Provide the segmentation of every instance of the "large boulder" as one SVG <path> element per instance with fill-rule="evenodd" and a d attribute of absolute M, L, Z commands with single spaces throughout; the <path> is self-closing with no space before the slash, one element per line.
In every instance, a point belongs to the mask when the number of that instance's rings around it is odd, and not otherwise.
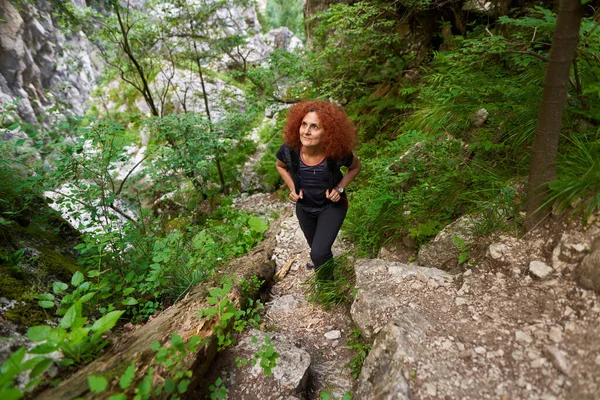
<path fill-rule="evenodd" d="M 421 247 L 418 254 L 417 263 L 422 266 L 438 268 L 444 270 L 455 270 L 458 265 L 458 260 L 460 253 L 464 252 L 472 243 L 475 238 L 474 231 L 476 225 L 476 221 L 472 216 L 468 215 L 462 217 L 445 227 L 431 242 Z M 466 245 L 460 249 L 455 242 L 457 238 Z"/>
<path fill-rule="evenodd" d="M 351 307 L 352 318 L 363 336 L 369 341 L 391 321 L 402 317 L 405 313 L 405 309 L 398 295 L 398 287 L 402 284 L 416 286 L 429 289 L 434 289 L 440 286 L 448 286 L 452 280 L 452 276 L 445 272 L 438 269 L 404 264 L 397 262 L 389 262 L 379 259 L 360 259 L 355 263 L 356 283 L 357 291 L 355 299 Z"/>
<path fill-rule="evenodd" d="M 593 290 L 598 293 L 600 293 L 600 237 L 594 241 L 591 251 L 583 260 L 574 273 L 574 277 L 579 285 L 587 289 Z"/>
<path fill-rule="evenodd" d="M 441 270 L 396 262 L 389 262 L 379 259 L 360 259 L 355 264 L 357 294 L 351 308 L 351 316 L 364 338 L 369 341 L 373 341 L 373 347 L 363 365 L 355 394 L 357 399 L 411 399 L 412 395 L 407 380 L 410 374 L 406 366 L 406 360 L 415 356 L 413 349 L 423 338 L 427 329 L 430 325 L 421 312 L 405 302 L 399 289 L 408 287 L 414 290 L 428 292 L 449 287 L 452 281 L 452 276 Z"/>
<path fill-rule="evenodd" d="M 415 311 L 410 309 L 404 309 L 403 312 L 386 325 L 378 335 L 369 354 L 365 360 L 358 381 L 358 385 L 355 395 L 355 399 L 382 400 L 395 399 L 400 400 L 413 398 L 407 379 L 411 375 L 406 366 L 406 359 L 412 356 L 412 349 L 413 343 L 417 343 L 429 325 L 427 321 Z"/>

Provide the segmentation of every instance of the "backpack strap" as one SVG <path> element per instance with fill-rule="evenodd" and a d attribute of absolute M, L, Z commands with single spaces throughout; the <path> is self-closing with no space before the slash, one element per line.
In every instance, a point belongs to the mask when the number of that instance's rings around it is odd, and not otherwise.
<path fill-rule="evenodd" d="M 300 190 L 299 186 L 299 176 L 300 156 L 299 152 L 293 149 L 289 149 L 290 154 L 290 170 L 293 180 L 295 188 L 296 194 L 299 194 Z"/>

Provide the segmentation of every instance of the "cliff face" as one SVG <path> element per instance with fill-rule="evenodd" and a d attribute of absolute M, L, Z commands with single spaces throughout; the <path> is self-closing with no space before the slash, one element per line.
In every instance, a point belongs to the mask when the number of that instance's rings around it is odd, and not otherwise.
<path fill-rule="evenodd" d="M 36 6 L 24 3 L 19 10 L 7 0 L 0 0 L 0 19 L 6 21 L 0 24 L 0 104 L 19 98 L 18 111 L 21 118 L 28 123 L 45 125 L 49 124 L 48 109 L 59 103 L 64 105 L 60 112 L 78 115 L 82 115 L 86 107 L 85 103 L 93 86 L 93 82 L 101 66 L 93 58 L 94 50 L 90 42 L 81 34 L 63 34 L 53 20 L 50 3 L 46 0 L 39 0 Z"/>

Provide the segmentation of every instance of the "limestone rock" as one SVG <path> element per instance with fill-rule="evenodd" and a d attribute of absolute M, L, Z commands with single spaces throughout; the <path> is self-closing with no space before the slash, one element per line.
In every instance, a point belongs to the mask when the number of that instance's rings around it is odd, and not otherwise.
<path fill-rule="evenodd" d="M 571 366 L 569 362 L 566 357 L 565 353 L 554 346 L 545 346 L 544 352 L 549 358 L 553 365 L 560 371 L 567 376 L 571 376 Z"/>
<path fill-rule="evenodd" d="M 476 127 L 480 127 L 483 126 L 489 115 L 488 111 L 484 108 L 482 108 L 479 110 L 470 117 L 472 121 Z"/>
<path fill-rule="evenodd" d="M 438 268 L 444 270 L 450 270 L 454 268 L 458 265 L 458 257 L 462 250 L 457 247 L 452 238 L 456 236 L 465 241 L 468 246 L 474 238 L 473 232 L 475 225 L 475 219 L 471 216 L 467 215 L 460 218 L 446 227 L 429 243 L 421 247 L 418 254 L 417 263 L 421 266 Z"/>
<path fill-rule="evenodd" d="M 356 399 L 374 400 L 393 399 L 412 399 L 412 393 L 404 376 L 408 376 L 404 360 L 412 355 L 412 346 L 417 343 L 423 335 L 429 324 L 419 313 L 410 309 L 405 309 L 402 314 L 398 316 L 385 326 L 383 330 L 377 335 L 372 348 L 363 365 L 358 381 L 358 385 L 355 396 Z"/>
<path fill-rule="evenodd" d="M 412 280 L 423 284 L 421 290 L 425 290 L 425 287 L 432 288 L 439 286 L 448 286 L 452 280 L 452 276 L 445 272 L 437 269 L 386 261 L 378 259 L 360 259 L 355 263 L 356 283 L 358 291 L 351 307 L 351 316 L 358 328 L 366 339 L 370 339 L 395 316 L 402 313 L 401 304 L 396 297 L 398 285 L 406 281 Z"/>
<path fill-rule="evenodd" d="M 331 330 L 333 331 L 326 332 L 324 335 L 326 339 L 331 340 L 335 340 L 341 338 L 341 332 L 338 330 Z"/>
<path fill-rule="evenodd" d="M 303 349 L 298 347 L 288 338 L 279 334 L 274 334 L 271 338 L 270 344 L 273 345 L 280 357 L 276 359 L 276 365 L 272 372 L 272 377 L 266 377 L 258 362 L 249 370 L 247 375 L 244 370 L 237 372 L 236 379 L 243 380 L 242 387 L 249 384 L 253 386 L 253 393 L 257 394 L 262 393 L 271 393 L 273 390 L 273 378 L 277 383 L 277 385 L 280 389 L 281 394 L 300 394 L 306 391 L 306 388 L 311 360 L 310 355 Z M 248 332 L 248 336 L 237 345 L 241 351 L 248 356 L 252 356 L 258 352 L 263 344 L 267 333 L 254 329 Z M 257 338 L 254 344 L 252 338 Z"/>
<path fill-rule="evenodd" d="M 600 237 L 594 241 L 591 253 L 587 255 L 576 269 L 574 273 L 574 277 L 577 283 L 584 288 L 592 290 L 600 294 Z"/>
<path fill-rule="evenodd" d="M 55 116 L 46 111 L 58 103 L 66 104 L 59 114 L 83 115 L 86 108 L 86 101 L 93 86 L 94 79 L 102 67 L 92 44 L 81 33 L 75 32 L 64 35 L 53 23 L 51 3 L 44 0 L 37 2 L 24 4 L 17 10 L 9 0 L 0 0 L 0 16 L 4 21 L 0 25 L 0 102 L 9 102 L 20 97 L 17 109 L 20 118 L 32 124 L 47 126 Z"/>
<path fill-rule="evenodd" d="M 535 277 L 539 279 L 544 279 L 554 272 L 554 270 L 543 262 L 539 261 L 531 261 L 529 265 L 529 272 Z"/>

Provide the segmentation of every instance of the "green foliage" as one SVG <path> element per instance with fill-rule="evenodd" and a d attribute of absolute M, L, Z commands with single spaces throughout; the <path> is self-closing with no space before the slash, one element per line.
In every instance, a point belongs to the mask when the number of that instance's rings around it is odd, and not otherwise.
<path fill-rule="evenodd" d="M 344 303 L 350 304 L 352 300 L 352 295 L 354 288 L 354 282 L 355 276 L 352 262 L 349 255 L 344 255 L 328 261 L 317 269 L 314 275 L 305 282 L 307 286 L 307 296 L 308 300 L 322 305 L 327 309 L 336 307 Z"/>
<path fill-rule="evenodd" d="M 74 365 L 81 365 L 92 361 L 95 357 L 107 343 L 102 338 L 103 333 L 113 328 L 124 311 L 113 311 L 96 320 L 92 326 L 86 325 L 87 318 L 82 316 L 82 301 L 80 300 L 68 308 L 56 328 L 46 325 L 32 327 L 28 329 L 27 335 L 29 339 L 41 343 L 29 350 L 30 354 L 47 354 L 60 350 L 65 358 L 59 363 L 63 366 Z"/>
<path fill-rule="evenodd" d="M 15 380 L 19 374 L 29 371 L 30 381 L 24 389 L 26 391 L 38 385 L 43 379 L 42 373 L 54 362 L 49 354 L 60 351 L 64 357 L 57 363 L 63 367 L 74 365 L 80 366 L 93 360 L 108 342 L 103 339 L 103 335 L 114 327 L 124 311 L 112 311 L 97 319 L 91 325 L 87 324 L 88 318 L 84 312 L 84 305 L 90 301 L 96 294 L 90 282 L 85 280 L 84 275 L 78 272 L 72 276 L 71 285 L 77 288 L 70 293 L 63 294 L 68 290 L 68 285 L 60 282 L 54 282 L 53 287 L 54 294 L 48 293 L 39 295 L 39 305 L 44 308 L 52 308 L 56 299 L 55 295 L 63 295 L 57 315 L 63 315 L 56 326 L 44 325 L 30 327 L 27 332 L 27 337 L 37 345 L 28 350 L 22 347 L 12 354 L 2 367 L 2 375 L 0 379 L 0 394 L 5 395 L 1 398 L 19 398 L 24 395 L 15 385 Z M 89 377 L 90 385 L 93 391 L 101 391 L 103 378 Z M 29 358 L 24 358 L 27 353 Z"/>
<path fill-rule="evenodd" d="M 287 27 L 299 37 L 304 39 L 304 28 L 303 5 L 303 0 L 268 0 L 267 2 L 265 14 L 267 24 L 270 29 L 277 28 L 283 26 Z"/>
<path fill-rule="evenodd" d="M 322 390 L 324 391 L 319 392 L 319 399 L 322 400 L 336 400 L 339 398 L 333 394 L 333 389 L 329 386 L 327 386 L 327 390 Z M 351 392 L 347 392 L 338 400 L 351 400 L 352 396 Z"/>
<path fill-rule="evenodd" d="M 350 369 L 353 379 L 358 379 L 364 362 L 371 348 L 371 344 L 365 342 L 361 335 L 360 331 L 357 329 L 353 329 L 352 333 L 353 337 L 347 341 L 347 347 L 355 352 L 353 357 L 346 366 Z"/>
<path fill-rule="evenodd" d="M 155 340 L 150 347 L 155 353 L 152 365 L 141 379 L 137 387 L 131 388 L 135 378 L 135 363 L 130 364 L 120 376 L 118 385 L 122 393 L 114 394 L 107 398 L 111 400 L 123 400 L 130 398 L 137 400 L 145 400 L 162 396 L 174 400 L 180 399 L 186 392 L 191 382 L 192 371 L 183 368 L 183 362 L 190 354 L 194 354 L 200 347 L 205 345 L 207 341 L 201 341 L 200 337 L 192 336 L 185 344 L 180 335 L 173 333 L 170 342 L 165 347 Z M 92 393 L 100 394 L 105 392 L 109 386 L 106 378 L 102 376 L 88 376 L 88 384 Z M 129 398 L 127 394 L 133 392 L 133 396 Z M 112 391 L 119 391 L 116 387 Z M 159 380 L 156 375 L 161 375 Z"/>
<path fill-rule="evenodd" d="M 600 129 L 596 134 L 590 137 L 582 137 L 574 136 L 570 138 L 571 144 L 559 163 L 558 176 L 556 180 L 549 183 L 550 194 L 546 203 L 555 202 L 558 211 L 562 212 L 571 209 L 574 214 L 581 216 L 585 225 L 591 215 L 600 209 Z"/>
<path fill-rule="evenodd" d="M 459 252 L 458 259 L 458 263 L 459 265 L 464 263 L 468 261 L 469 257 L 469 246 L 464 239 L 461 238 L 457 236 L 452 236 L 452 240 L 454 244 L 458 249 L 460 253 Z"/>
<path fill-rule="evenodd" d="M 259 349 L 254 355 L 254 358 L 249 362 L 254 366 L 258 362 L 260 367 L 262 368 L 266 376 L 272 376 L 272 370 L 276 365 L 276 361 L 280 356 L 280 354 L 276 352 L 275 348 L 273 344 L 271 344 L 271 339 L 268 335 L 264 337 L 264 342 Z M 259 340 L 255 337 L 252 338 L 252 343 L 256 344 Z"/>
<path fill-rule="evenodd" d="M 226 399 L 227 397 L 227 391 L 225 386 L 221 377 L 218 377 L 214 383 L 209 386 L 209 389 L 211 392 L 210 396 L 211 400 L 222 399 Z"/>
<path fill-rule="evenodd" d="M 264 155 L 255 166 L 255 171 L 261 178 L 261 182 L 266 186 L 268 190 L 274 190 L 279 187 L 282 181 L 280 176 L 275 167 L 276 159 L 276 154 L 283 142 L 281 132 L 282 132 L 284 120 L 280 117 L 278 117 L 275 125 L 265 124 L 260 132 L 261 139 L 267 144 L 264 153 Z"/>
<path fill-rule="evenodd" d="M 387 2 L 377 2 L 361 1 L 350 5 L 335 4 L 315 17 L 318 24 L 315 34 L 315 48 L 319 50 L 312 55 L 313 80 L 318 93 L 323 96 L 351 100 L 368 94 L 371 89 L 385 82 L 396 82 L 398 73 L 414 58 L 411 53 L 404 48 L 401 24 L 405 21 L 398 19 L 394 5 Z"/>

